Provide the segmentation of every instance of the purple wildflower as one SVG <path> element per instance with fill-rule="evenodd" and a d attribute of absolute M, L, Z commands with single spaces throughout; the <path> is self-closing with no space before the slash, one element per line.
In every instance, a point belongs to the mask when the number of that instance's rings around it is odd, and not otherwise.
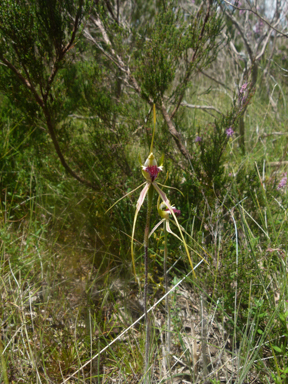
<path fill-rule="evenodd" d="M 234 129 L 233 131 L 232 127 L 228 127 L 230 128 L 226 129 L 226 133 L 227 137 L 232 137 L 234 133 Z"/>
<path fill-rule="evenodd" d="M 239 92 L 241 94 L 245 92 L 247 88 L 248 84 L 249 83 L 244 83 L 241 88 Z"/>
<path fill-rule="evenodd" d="M 257 24 L 255 28 L 255 33 L 258 34 L 262 34 L 263 30 L 263 28 L 264 24 L 262 20 L 260 20 Z"/>
<path fill-rule="evenodd" d="M 196 136 L 195 141 L 196 142 L 201 142 L 202 140 L 203 139 L 199 136 Z"/>
<path fill-rule="evenodd" d="M 284 176 L 280 181 L 277 188 L 278 190 L 281 189 L 286 186 L 287 182 L 287 173 L 288 172 L 284 173 Z"/>

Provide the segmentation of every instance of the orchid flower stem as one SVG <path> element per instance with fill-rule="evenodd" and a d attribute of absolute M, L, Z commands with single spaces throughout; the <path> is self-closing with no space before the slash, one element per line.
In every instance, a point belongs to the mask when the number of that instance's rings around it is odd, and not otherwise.
<path fill-rule="evenodd" d="M 166 357 L 166 363 L 168 367 L 169 372 L 170 370 L 170 331 L 171 327 L 170 320 L 170 309 L 169 307 L 168 294 L 165 298 L 165 303 L 167 319 L 166 338 L 165 336 L 166 344 L 166 350 L 167 354 Z M 168 291 L 168 283 L 167 264 L 167 258 L 168 254 L 167 243 L 167 237 L 166 220 L 165 220 L 163 225 L 164 229 L 164 268 L 165 288 L 165 295 Z"/>
<path fill-rule="evenodd" d="M 167 273 L 167 252 L 168 254 L 167 247 L 167 237 L 166 222 L 165 220 L 163 225 L 164 227 L 164 268 L 165 288 L 165 293 L 169 292 L 168 291 L 168 277 L 166 271 Z M 167 324 L 166 341 L 167 351 L 169 355 L 170 346 L 168 340 L 169 328 L 169 324 Z M 169 307 L 168 299 L 168 295 L 165 299 L 166 314 L 167 314 L 169 320 L 169 310 L 168 305 Z"/>
<path fill-rule="evenodd" d="M 144 295 L 144 301 L 145 323 L 146 328 L 145 343 L 145 375 L 144 384 L 149 384 L 149 376 L 148 372 L 149 366 L 149 324 L 147 308 L 148 286 L 148 276 L 149 258 L 148 251 L 149 243 L 150 221 L 151 213 L 154 188 L 150 186 L 147 197 L 147 210 L 146 223 L 144 235 L 144 258 L 145 272 Z"/>

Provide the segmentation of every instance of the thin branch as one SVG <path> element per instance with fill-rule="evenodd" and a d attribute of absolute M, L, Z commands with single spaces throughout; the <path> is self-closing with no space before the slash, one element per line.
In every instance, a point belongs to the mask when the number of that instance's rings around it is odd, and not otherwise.
<path fill-rule="evenodd" d="M 44 103 L 43 101 L 32 84 L 26 79 L 16 67 L 2 56 L 1 59 L 6 66 L 14 73 L 23 84 L 23 85 L 31 91 L 35 98 L 37 103 L 43 108 L 44 107 Z"/>
<path fill-rule="evenodd" d="M 242 69 L 242 67 L 239 60 L 240 59 L 244 60 L 243 59 L 243 55 L 239 52 L 238 51 L 235 46 L 231 39 L 229 39 L 224 30 L 223 28 L 222 32 L 222 36 L 223 35 L 227 42 L 227 47 L 229 48 L 230 46 L 230 49 L 234 55 L 234 56 L 232 55 L 233 58 L 236 64 L 241 71 Z M 232 91 L 231 88 L 230 91 Z"/>
<path fill-rule="evenodd" d="M 40 106 L 44 113 L 49 133 L 53 143 L 54 147 L 59 158 L 61 163 L 66 171 L 77 180 L 83 184 L 95 190 L 99 190 L 98 186 L 95 185 L 84 179 L 80 177 L 70 168 L 65 159 L 63 155 L 58 142 L 56 136 L 50 113 L 42 98 L 39 95 L 34 87 L 19 71 L 15 66 L 3 57 L 1 59 L 6 66 L 14 73 L 23 84 L 33 95 L 38 105 Z"/>
<path fill-rule="evenodd" d="M 165 121 L 166 121 L 168 128 L 169 132 L 172 136 L 178 148 L 182 154 L 188 161 L 192 159 L 192 157 L 185 147 L 182 142 L 180 133 L 177 131 L 169 115 L 163 102 L 162 103 L 160 107 L 160 108 Z"/>
<path fill-rule="evenodd" d="M 281 165 L 285 166 L 288 165 L 288 161 L 280 161 L 278 162 L 269 162 L 268 165 L 272 167 L 283 166 Z"/>
<path fill-rule="evenodd" d="M 282 36 L 288 38 L 288 34 L 281 31 L 277 29 L 273 26 L 265 19 L 261 16 L 260 16 L 258 12 L 253 10 L 254 9 L 246 8 L 240 8 L 234 5 L 226 0 L 224 0 L 224 2 L 235 9 L 244 11 L 248 11 L 254 14 L 266 24 L 271 28 L 281 35 Z"/>
<path fill-rule="evenodd" d="M 222 115 L 223 115 L 223 113 L 215 107 L 213 106 L 208 106 L 192 105 L 185 102 L 181 103 L 181 105 L 182 106 L 194 109 L 212 110 L 213 110 Z"/>
<path fill-rule="evenodd" d="M 119 25 L 119 15 L 120 7 L 119 0 L 117 0 L 117 22 Z"/>
<path fill-rule="evenodd" d="M 105 1 L 107 8 L 113 19 L 118 25 L 119 23 L 119 14 L 117 11 L 117 17 L 115 17 L 112 7 L 109 0 L 105 0 Z M 118 9 L 117 10 L 118 12 Z"/>
<path fill-rule="evenodd" d="M 256 57 L 256 61 L 257 61 L 264 55 L 266 48 L 271 36 L 273 30 L 271 28 L 264 43 L 261 51 Z M 280 20 L 279 18 L 278 23 Z"/>
<path fill-rule="evenodd" d="M 94 23 L 99 29 L 101 33 L 105 43 L 110 47 L 112 53 L 117 59 L 119 63 L 119 66 L 122 71 L 127 72 L 126 67 L 122 59 L 119 55 L 117 55 L 114 49 L 106 31 L 99 17 L 97 15 L 97 19 L 93 18 L 92 19 L 92 20 Z"/>
<path fill-rule="evenodd" d="M 59 69 L 59 64 L 63 59 L 66 54 L 73 46 L 79 26 L 79 21 L 82 10 L 84 0 L 80 0 L 80 1 L 77 13 L 75 18 L 74 23 L 73 29 L 70 41 L 67 44 L 61 51 L 59 56 L 54 63 L 52 71 L 49 77 L 47 85 L 46 90 L 43 97 L 46 102 L 47 99 L 53 82 Z"/>
<path fill-rule="evenodd" d="M 74 23 L 74 25 L 71 38 L 70 41 L 62 51 L 63 57 L 72 47 L 76 36 L 77 30 L 78 32 L 80 16 L 82 11 L 84 0 L 80 0 L 78 9 Z"/>
<path fill-rule="evenodd" d="M 224 88 L 230 90 L 228 91 L 232 91 L 231 88 L 226 85 L 220 81 L 210 75 L 199 68 L 198 67 L 198 71 L 208 78 L 220 85 L 224 87 Z"/>
<path fill-rule="evenodd" d="M 82 116 L 74 114 L 71 114 L 67 116 L 70 117 L 74 119 L 87 119 L 85 120 L 90 119 L 96 119 L 99 117 L 95 116 Z"/>
<path fill-rule="evenodd" d="M 191 73 L 191 67 L 192 63 L 194 63 L 196 59 L 198 50 L 199 50 L 200 43 L 203 37 L 205 30 L 207 24 L 210 16 L 210 3 L 208 0 L 208 5 L 206 14 L 204 20 L 203 24 L 198 41 L 198 43 L 194 51 L 192 58 L 190 62 L 190 68 L 188 69 L 183 82 L 182 91 L 179 96 L 179 98 L 173 111 L 170 116 L 171 120 L 173 118 L 177 112 L 180 106 L 182 101 L 185 94 L 187 84 L 189 80 Z"/>
<path fill-rule="evenodd" d="M 62 165 L 67 172 L 69 174 L 81 183 L 85 185 L 94 190 L 99 190 L 98 186 L 84 179 L 83 179 L 74 172 L 67 163 L 63 155 L 61 150 L 55 133 L 54 126 L 52 122 L 50 113 L 46 106 L 44 106 L 43 111 L 45 115 L 46 119 L 46 121 L 50 136 L 52 140 L 54 147 Z"/>
<path fill-rule="evenodd" d="M 103 48 L 92 36 L 87 30 L 84 30 L 84 36 L 85 36 L 87 40 L 89 40 L 94 43 L 101 52 L 111 61 L 120 69 L 122 69 L 121 68 L 118 63 L 113 57 L 106 52 Z"/>
<path fill-rule="evenodd" d="M 110 48 L 112 56 L 111 55 L 110 60 L 114 62 L 122 72 L 124 72 L 128 79 L 131 83 L 133 87 L 139 95 L 141 97 L 143 97 L 140 86 L 134 76 L 131 74 L 129 66 L 125 65 L 120 55 L 117 54 L 113 48 L 110 40 L 104 26 L 99 17 L 92 19 L 94 23 L 99 29 L 102 35 L 104 41 Z M 161 106 L 157 105 L 157 109 L 160 109 L 168 127 L 168 129 L 181 153 L 187 160 L 191 160 L 192 158 L 182 142 L 180 134 L 176 129 L 173 123 L 171 118 L 168 113 L 164 104 L 162 100 Z M 98 46 L 105 55 L 110 56 L 104 50 L 90 34 L 88 31 L 85 31 L 86 35 Z M 151 97 L 145 100 L 151 105 L 153 105 L 153 101 Z"/>
<path fill-rule="evenodd" d="M 220 4 L 220 6 L 223 12 L 232 22 L 238 30 L 243 40 L 247 50 L 251 62 L 253 62 L 253 58 L 254 60 L 252 49 L 247 39 L 241 26 L 233 15 L 232 15 L 224 8 L 222 4 Z M 225 0 L 224 0 L 225 2 L 227 1 Z"/>
<path fill-rule="evenodd" d="M 284 136 L 288 135 L 288 133 L 282 132 L 274 132 L 270 133 L 262 134 L 261 137 L 263 138 L 271 136 L 282 136 L 286 135 Z"/>

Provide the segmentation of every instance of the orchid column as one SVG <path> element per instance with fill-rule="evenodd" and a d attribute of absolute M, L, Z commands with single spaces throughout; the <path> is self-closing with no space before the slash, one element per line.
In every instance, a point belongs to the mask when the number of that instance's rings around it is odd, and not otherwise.
<path fill-rule="evenodd" d="M 148 375 L 149 363 L 149 323 L 147 309 L 148 285 L 148 272 L 149 258 L 148 252 L 149 244 L 150 222 L 153 196 L 154 194 L 154 188 L 152 184 L 161 170 L 161 168 L 157 166 L 156 160 L 152 152 L 151 152 L 144 165 L 142 168 L 142 172 L 149 184 L 147 198 L 147 212 L 145 229 L 144 234 L 144 258 L 145 272 L 144 295 L 144 301 L 145 323 L 146 327 L 145 346 L 145 374 L 147 375 L 144 382 L 148 384 L 149 373 Z"/>

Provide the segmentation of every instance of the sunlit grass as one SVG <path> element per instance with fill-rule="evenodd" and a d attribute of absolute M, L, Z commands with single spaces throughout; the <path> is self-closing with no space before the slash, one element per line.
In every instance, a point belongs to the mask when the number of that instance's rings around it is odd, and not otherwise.
<path fill-rule="evenodd" d="M 191 196 L 183 196 L 171 188 L 164 196 L 163 186 L 158 183 L 159 204 L 168 199 L 186 213 L 176 222 L 171 212 L 168 224 L 164 219 L 155 230 L 147 247 L 159 267 L 157 272 L 152 270 L 148 279 L 153 288 L 149 294 L 151 303 L 167 300 L 170 309 L 171 325 L 166 328 L 165 318 L 167 314 L 159 302 L 150 313 L 153 320 L 150 360 L 154 365 L 150 383 L 166 382 L 168 369 L 171 376 L 180 375 L 186 381 L 202 383 L 206 371 L 207 380 L 234 379 L 240 382 L 251 381 L 258 377 L 260 381 L 285 383 L 287 363 L 286 335 L 287 299 L 287 251 L 286 247 L 287 219 L 287 189 L 276 190 L 286 166 L 269 167 L 269 162 L 285 159 L 286 149 L 286 136 L 264 136 L 276 132 L 285 132 L 286 117 L 281 115 L 281 124 L 277 121 L 270 106 L 256 97 L 247 114 L 247 154 L 243 157 L 239 156 L 237 138 L 228 148 L 225 166 L 236 174 L 230 177 L 230 184 L 219 200 L 210 195 L 200 208 L 192 213 Z M 142 191 L 137 224 L 134 218 L 137 190 L 130 192 L 127 201 L 122 201 L 104 217 L 104 212 L 117 199 L 116 195 L 103 197 L 103 201 L 68 180 L 62 175 L 63 183 L 59 184 L 51 178 L 47 181 L 34 173 L 31 177 L 31 189 L 15 196 L 10 189 L 1 195 L 1 243 L 0 286 L 1 292 L 2 372 L 7 371 L 8 382 L 47 383 L 75 382 L 99 383 L 116 381 L 123 382 L 141 382 L 145 362 L 145 329 L 141 320 L 120 337 L 132 323 L 143 315 L 143 305 L 131 310 L 132 304 L 141 301 L 143 284 L 135 288 L 131 265 L 130 244 L 134 245 L 134 269 L 139 277 L 143 278 L 143 268 L 139 257 L 145 219 L 139 211 L 144 202 Z M 170 363 L 164 372 L 162 363 L 165 358 L 165 333 L 169 330 L 171 349 Z M 197 270 L 197 281 L 190 275 L 176 287 L 177 283 L 191 270 L 187 250 L 194 268 L 202 256 L 209 265 L 203 262 Z M 135 173 L 127 183 L 118 187 L 124 191 L 136 185 L 141 177 L 141 169 L 135 167 Z M 167 264 L 167 275 L 166 291 L 175 288 L 167 297 L 162 283 L 164 259 Z M 173 186 L 181 190 L 184 176 L 179 173 L 174 178 Z M 151 219 L 152 228 L 160 221 L 155 200 L 155 214 Z M 197 112 L 197 122 L 207 122 L 204 111 Z M 202 96 L 206 105 L 213 99 L 210 94 Z M 224 94 L 219 100 L 219 108 L 227 102 Z M 131 243 L 133 220 L 136 224 Z M 237 176 L 241 171 L 244 176 L 240 181 Z M 208 357 L 205 364 L 203 356 L 207 351 Z M 0 379 L 5 382 L 5 372 Z"/>

